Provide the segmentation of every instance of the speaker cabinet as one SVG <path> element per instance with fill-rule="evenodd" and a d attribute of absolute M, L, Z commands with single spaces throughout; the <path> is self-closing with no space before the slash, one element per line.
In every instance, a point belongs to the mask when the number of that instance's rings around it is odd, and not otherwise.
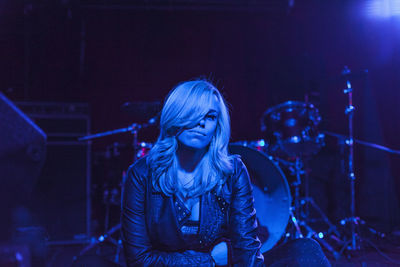
<path fill-rule="evenodd" d="M 85 242 L 90 235 L 91 207 L 90 191 L 91 177 L 91 151 L 90 142 L 78 142 L 77 138 L 88 134 L 90 125 L 89 113 L 87 104 L 77 103 L 37 103 L 19 102 L 19 107 L 44 130 L 48 137 L 47 146 L 47 157 L 33 192 L 32 207 L 36 223 L 46 229 L 50 242 L 60 243 Z"/>
<path fill-rule="evenodd" d="M 0 92 L 0 190 L 0 208 L 1 212 L 0 227 L 0 238 L 5 240 L 9 238 L 9 234 L 16 223 L 20 223 L 18 220 L 18 214 L 15 214 L 17 210 L 21 210 L 21 207 L 27 207 L 30 203 L 30 199 L 45 159 L 46 143 L 46 134 L 10 100 L 5 95 Z"/>

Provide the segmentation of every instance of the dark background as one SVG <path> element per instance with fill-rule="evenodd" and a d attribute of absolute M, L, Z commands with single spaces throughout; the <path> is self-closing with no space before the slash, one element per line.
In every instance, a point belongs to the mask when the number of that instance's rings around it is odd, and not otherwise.
<path fill-rule="evenodd" d="M 266 109 L 288 100 L 304 101 L 306 95 L 319 109 L 323 120 L 319 129 L 343 134 L 347 134 L 347 122 L 344 112 L 347 101 L 342 91 L 346 81 L 340 73 L 346 65 L 354 74 L 351 78 L 354 89 L 355 117 L 355 138 L 400 150 L 400 17 L 382 18 L 368 16 L 365 11 L 371 1 L 270 1 L 266 3 L 255 1 L 244 4 L 199 4 L 195 1 L 190 4 L 164 4 L 143 4 L 126 1 L 19 1 L 1 0 L 0 5 L 0 55 L 0 90 L 14 101 L 87 102 L 91 107 L 92 133 L 124 127 L 146 119 L 121 111 L 120 106 L 127 101 L 162 101 L 171 88 L 179 82 L 201 76 L 211 79 L 223 93 L 230 105 L 232 122 L 232 141 L 261 139 L 263 135 L 260 130 L 260 119 Z M 356 145 L 356 200 L 357 214 L 379 230 L 389 232 L 400 228 L 399 200 L 400 188 L 400 156 Z M 349 214 L 349 184 L 341 167 L 343 156 L 335 138 L 327 137 L 327 145 L 310 163 L 310 190 L 317 202 L 335 223 Z M 114 142 L 129 144 L 131 137 L 127 133 L 92 142 L 95 154 L 104 151 L 105 147 Z M 148 142 L 155 141 L 157 129 L 141 132 L 138 138 Z M 93 165 L 94 184 L 102 182 L 97 169 L 106 167 Z M 127 154 L 119 168 L 127 168 L 131 155 Z"/>

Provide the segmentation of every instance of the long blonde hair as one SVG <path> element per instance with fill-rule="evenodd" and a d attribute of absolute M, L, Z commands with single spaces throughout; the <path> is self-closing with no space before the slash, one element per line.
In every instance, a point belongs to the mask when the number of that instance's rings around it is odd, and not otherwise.
<path fill-rule="evenodd" d="M 199 196 L 217 186 L 221 186 L 229 175 L 233 172 L 233 156 L 228 154 L 228 145 L 230 137 L 230 121 L 228 109 L 223 98 L 218 89 L 209 82 L 205 80 L 196 80 L 179 83 L 170 93 L 165 102 L 161 113 L 160 124 L 160 134 L 155 144 L 149 153 L 147 160 L 152 176 L 152 184 L 155 189 L 164 193 L 165 195 L 170 196 L 182 189 L 177 177 L 177 163 L 176 152 L 178 147 L 177 134 L 184 128 L 193 128 L 208 112 L 212 98 L 216 96 L 218 100 L 220 112 L 218 116 L 216 129 L 213 137 L 209 145 L 208 150 L 199 165 L 199 170 L 195 175 L 194 183 L 188 191 L 188 196 L 193 197 Z"/>

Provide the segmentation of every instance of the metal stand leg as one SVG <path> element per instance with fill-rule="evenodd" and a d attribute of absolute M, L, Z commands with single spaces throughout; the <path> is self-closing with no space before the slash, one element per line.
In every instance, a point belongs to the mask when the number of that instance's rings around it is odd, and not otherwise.
<path fill-rule="evenodd" d="M 117 254 L 115 258 L 115 259 L 119 259 L 119 254 L 121 249 L 122 243 L 120 239 L 116 240 L 110 236 L 119 230 L 120 230 L 121 226 L 121 224 L 117 224 L 104 234 L 98 237 L 97 239 L 95 238 L 92 239 L 90 244 L 81 250 L 78 256 L 75 256 L 74 259 L 75 260 L 80 256 L 82 256 L 86 254 L 86 253 L 100 244 L 106 241 L 108 241 L 112 243 L 117 246 Z"/>
<path fill-rule="evenodd" d="M 293 208 L 291 208 L 290 213 L 290 217 L 292 222 L 295 227 L 296 231 L 296 238 L 302 238 L 304 237 L 301 231 L 300 226 L 294 214 L 293 213 Z"/>
<path fill-rule="evenodd" d="M 325 240 L 322 232 L 318 232 L 313 229 L 309 224 L 308 215 L 310 208 L 314 208 L 318 212 L 319 216 L 323 219 L 323 222 L 327 224 L 329 228 L 328 232 L 334 234 L 336 239 L 340 240 L 339 236 L 340 236 L 335 225 L 332 224 L 328 218 L 316 204 L 312 198 L 307 196 L 308 197 L 301 198 L 300 193 L 300 187 L 302 183 L 301 179 L 301 175 L 305 173 L 303 170 L 303 164 L 297 156 L 295 164 L 294 174 L 297 180 L 292 184 L 294 188 L 294 206 L 290 211 L 291 220 L 296 230 L 295 238 L 300 238 L 313 238 L 317 241 L 331 253 L 335 258 L 339 258 L 340 254 Z M 305 217 L 304 212 L 302 212 L 305 208 L 307 212 Z"/>
<path fill-rule="evenodd" d="M 348 118 L 348 134 L 347 139 L 344 141 L 348 148 L 348 168 L 347 170 L 350 183 L 351 200 L 350 207 L 350 217 L 342 220 L 341 225 L 350 224 L 350 232 L 351 230 L 350 238 L 345 244 L 341 250 L 341 254 L 345 250 L 352 251 L 361 250 L 361 243 L 362 239 L 360 235 L 360 225 L 366 223 L 356 216 L 355 205 L 355 184 L 356 178 L 354 170 L 354 146 L 355 138 L 354 140 L 353 121 L 353 117 L 355 109 L 353 105 L 353 89 L 347 75 L 348 75 L 352 72 L 345 66 L 341 74 L 347 77 L 346 82 L 346 87 L 343 92 L 348 98 L 348 105 L 346 106 L 345 113 Z M 372 229 L 372 232 L 378 232 Z M 350 242 L 351 246 L 348 246 Z"/>

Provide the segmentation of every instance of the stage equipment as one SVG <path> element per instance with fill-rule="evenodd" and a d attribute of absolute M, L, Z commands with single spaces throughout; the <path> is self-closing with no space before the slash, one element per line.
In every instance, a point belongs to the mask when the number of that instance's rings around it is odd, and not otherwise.
<path fill-rule="evenodd" d="M 310 103 L 294 101 L 289 101 L 270 108 L 265 111 L 261 119 L 261 130 L 265 135 L 264 137 L 269 144 L 268 149 L 269 154 L 281 157 L 285 156 L 290 157 L 300 157 L 313 155 L 319 151 L 324 144 L 324 135 L 318 131 L 318 126 L 321 120 L 318 110 Z"/>
<path fill-rule="evenodd" d="M 248 170 L 253 186 L 253 195 L 255 199 L 254 205 L 257 211 L 257 217 L 259 224 L 259 236 L 262 242 L 261 252 L 264 253 L 270 249 L 280 240 L 284 233 L 289 220 L 291 200 L 290 190 L 285 176 L 277 164 L 268 156 L 252 148 L 243 146 L 239 144 L 230 144 L 229 149 L 230 153 L 240 155 Z M 262 232 L 267 231 L 267 234 Z M 266 235 L 266 241 L 264 237 Z"/>
<path fill-rule="evenodd" d="M 31 203 L 38 224 L 46 229 L 48 237 L 48 245 L 86 243 L 90 236 L 91 226 L 91 187 L 91 143 L 77 142 L 75 138 L 90 133 L 90 121 L 88 105 L 83 103 L 59 103 L 37 102 L 17 102 L 18 106 L 45 131 L 48 137 L 47 148 L 47 158 L 33 192 Z"/>
<path fill-rule="evenodd" d="M 0 247 L 0 266 L 9 267 L 15 266 L 24 267 L 30 267 L 31 265 L 31 254 L 28 246 L 26 245 L 17 245 L 13 244 L 11 245 L 1 244 Z"/>
<path fill-rule="evenodd" d="M 127 102 L 121 106 L 121 110 L 131 113 L 138 113 L 135 115 L 143 116 L 147 112 L 151 112 L 151 117 L 144 123 L 134 123 L 125 128 L 121 128 L 100 133 L 84 136 L 77 139 L 80 141 L 86 141 L 116 134 L 128 132 L 132 134 L 133 138 L 132 146 L 135 152 L 134 155 L 133 162 L 138 158 L 137 153 L 140 149 L 141 143 L 138 139 L 138 132 L 143 129 L 157 124 L 159 119 L 159 114 L 156 113 L 160 106 L 159 102 Z"/>
<path fill-rule="evenodd" d="M 351 77 L 351 72 L 346 65 L 342 71 L 342 75 L 345 79 L 346 83 L 346 88 L 342 90 L 344 94 L 347 95 L 348 103 L 345 109 L 345 113 L 348 118 L 348 134 L 345 138 L 345 144 L 348 148 L 347 163 L 347 176 L 350 182 L 350 192 L 351 196 L 350 209 L 350 217 L 341 220 L 341 225 L 350 225 L 350 238 L 343 243 L 345 243 L 341 249 L 341 253 L 346 250 L 351 251 L 361 250 L 361 242 L 363 239 L 360 228 L 361 226 L 366 225 L 366 222 L 356 216 L 355 203 L 355 183 L 357 178 L 354 172 L 354 144 L 356 143 L 395 154 L 400 154 L 400 151 L 391 149 L 383 146 L 354 139 L 353 128 L 354 123 L 353 118 L 355 108 L 353 104 L 353 90 L 350 79 Z M 384 237 L 384 234 L 381 233 L 372 228 L 368 227 L 368 231 L 380 237 Z M 325 132 L 328 135 L 334 136 L 339 138 L 343 138 L 343 136 L 335 133 Z M 371 246 L 372 242 L 367 241 Z"/>
<path fill-rule="evenodd" d="M 364 146 L 387 152 L 392 154 L 399 155 L 400 155 L 400 150 L 396 150 L 385 146 L 369 142 L 353 138 L 353 143 L 355 144 L 359 144 Z M 347 145 L 346 141 L 347 139 L 348 141 L 347 136 L 340 134 L 328 131 L 323 131 L 323 133 L 327 136 L 331 136 L 336 138 L 340 140 L 345 140 L 346 145 Z"/>
<path fill-rule="evenodd" d="M 2 213 L 2 218 L 0 224 L 0 239 L 4 240 L 8 239 L 12 227 L 18 227 L 27 222 L 14 221 L 13 223 L 11 218 L 16 216 L 18 211 L 23 209 L 29 213 L 29 205 L 33 190 L 45 160 L 46 152 L 46 134 L 10 100 L 6 96 L 0 92 L 0 184 L 0 209 Z"/>
<path fill-rule="evenodd" d="M 340 236 L 341 236 L 336 227 L 315 202 L 313 198 L 308 196 L 309 195 L 302 196 L 300 192 L 300 188 L 303 183 L 301 176 L 305 176 L 305 182 L 309 179 L 304 169 L 304 160 L 296 156 L 294 162 L 283 160 L 284 159 L 274 158 L 274 160 L 283 168 L 289 170 L 291 176 L 295 177 L 295 181 L 290 184 L 294 192 L 293 205 L 290 212 L 291 217 L 291 221 L 293 225 L 292 229 L 288 229 L 286 236 L 291 239 L 302 238 L 306 237 L 309 238 L 313 238 L 316 240 L 337 259 L 339 257 L 339 253 L 328 242 L 325 237 L 328 236 L 337 241 L 341 242 Z M 316 231 L 310 224 L 316 219 L 309 217 L 310 208 L 313 208 L 317 213 L 320 218 L 326 224 L 327 228 L 323 231 Z M 305 192 L 308 192 L 308 188 L 306 188 Z"/>
<path fill-rule="evenodd" d="M 125 175 L 121 179 L 120 188 L 112 188 L 110 192 L 107 187 L 103 193 L 103 201 L 106 206 L 105 226 L 106 226 L 105 232 L 97 237 L 92 237 L 89 245 L 82 249 L 78 255 L 73 258 L 76 260 L 101 244 L 107 241 L 115 246 L 115 254 L 113 258 L 114 263 L 118 263 L 120 259 L 120 254 L 122 247 L 122 243 L 120 233 L 121 224 L 119 223 L 108 229 L 109 219 L 109 210 L 111 205 L 120 204 L 121 198 L 121 193 L 123 190 L 123 185 L 125 181 Z M 157 114 L 156 117 L 152 117 L 145 123 L 134 123 L 127 127 L 108 131 L 91 135 L 89 135 L 78 138 L 79 141 L 88 141 L 103 137 L 127 132 L 131 134 L 133 140 L 132 145 L 133 153 L 133 162 L 146 155 L 152 146 L 152 144 L 139 141 L 138 136 L 140 130 L 156 125 L 158 121 Z M 118 145 L 114 145 L 112 149 L 112 153 L 117 153 Z M 115 238 L 112 236 L 115 235 Z"/>
<path fill-rule="evenodd" d="M 342 92 L 348 96 L 348 104 L 345 109 L 345 113 L 348 118 L 348 138 L 345 142 L 349 149 L 348 156 L 348 177 L 350 181 L 351 196 L 350 211 L 351 217 L 345 219 L 345 221 L 350 223 L 351 231 L 351 249 L 354 250 L 359 249 L 358 247 L 357 249 L 355 228 L 358 223 L 357 219 L 355 216 L 355 179 L 356 179 L 354 171 L 354 151 L 353 128 L 353 117 L 355 108 L 353 105 L 353 98 L 352 100 L 353 90 L 350 80 L 346 80 L 346 88 Z M 342 72 L 344 75 L 350 73 L 350 71 L 346 66 Z"/>
<path fill-rule="evenodd" d="M 302 176 L 306 179 L 306 186 L 308 183 L 308 178 L 304 170 L 304 161 L 308 160 L 324 146 L 324 134 L 319 131 L 318 127 L 321 120 L 318 109 L 312 104 L 307 102 L 289 101 L 270 108 L 265 111 L 261 119 L 261 130 L 265 133 L 265 137 L 267 141 L 265 152 L 275 157 L 271 158 L 278 163 L 282 168 L 288 170 L 295 179 L 290 185 L 293 190 L 293 205 L 290 210 L 291 222 L 292 228 L 285 234 L 289 238 L 296 238 L 311 237 L 315 239 L 336 257 L 339 254 L 334 249 L 327 241 L 323 239 L 323 233 L 315 230 L 311 227 L 311 218 L 308 217 L 305 211 L 312 207 L 328 228 L 325 232 L 340 239 L 336 228 L 318 206 L 310 196 L 301 196 Z M 305 188 L 305 192 L 308 193 L 308 188 Z"/>
<path fill-rule="evenodd" d="M 121 205 L 121 194 L 124 178 L 124 173 L 126 172 L 126 168 L 132 163 L 131 156 L 127 157 L 128 151 L 131 155 L 132 149 L 132 145 L 125 143 L 120 143 L 116 142 L 107 146 L 105 152 L 95 153 L 95 167 L 96 169 L 100 167 L 100 171 L 105 179 L 100 183 L 102 191 L 102 202 L 105 206 L 104 225 L 104 230 L 105 232 L 109 230 L 110 222 L 112 223 L 113 216 L 112 215 L 112 209 L 119 209 Z M 147 155 L 153 145 L 152 143 L 144 142 L 140 142 L 136 147 L 138 148 L 134 156 L 137 159 L 141 158 Z M 96 172 L 92 175 L 96 176 Z M 126 160 L 129 158 L 129 162 Z"/>

